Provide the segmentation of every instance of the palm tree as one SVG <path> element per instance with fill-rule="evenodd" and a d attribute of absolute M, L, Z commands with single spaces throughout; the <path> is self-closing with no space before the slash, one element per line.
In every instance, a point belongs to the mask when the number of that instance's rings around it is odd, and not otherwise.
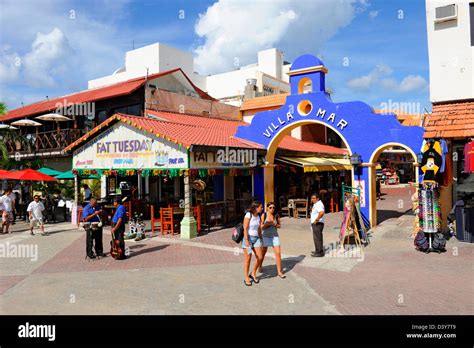
<path fill-rule="evenodd" d="M 8 151 L 7 146 L 5 141 L 1 141 L 3 142 L 0 142 L 0 159 L 5 160 L 9 159 L 8 158 Z M 7 109 L 6 105 L 4 102 L 0 102 L 0 118 L 6 113 Z M 2 140 L 6 139 L 4 136 Z"/>
<path fill-rule="evenodd" d="M 0 102 L 0 116 L 1 116 L 5 114 L 6 114 L 7 108 L 5 103 L 4 102 Z"/>

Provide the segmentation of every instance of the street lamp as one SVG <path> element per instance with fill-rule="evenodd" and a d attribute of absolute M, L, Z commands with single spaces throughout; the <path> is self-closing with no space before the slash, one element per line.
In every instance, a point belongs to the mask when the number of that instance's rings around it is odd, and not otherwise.
<path fill-rule="evenodd" d="M 355 153 L 351 155 L 350 156 L 350 164 L 356 166 L 362 164 L 361 155 Z"/>

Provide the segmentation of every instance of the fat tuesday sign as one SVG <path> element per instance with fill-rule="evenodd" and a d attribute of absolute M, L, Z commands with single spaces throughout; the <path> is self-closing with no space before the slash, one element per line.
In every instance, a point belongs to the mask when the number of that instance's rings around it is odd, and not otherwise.
<path fill-rule="evenodd" d="M 187 168 L 188 164 L 187 156 L 187 152 L 174 143 L 155 137 L 151 137 L 127 125 L 121 124 L 117 124 L 74 152 L 73 167 L 77 169 L 101 169 L 124 168 L 132 169 Z"/>
<path fill-rule="evenodd" d="M 327 113 L 326 109 L 319 108 L 316 114 L 316 119 L 321 119 L 321 120 L 331 124 L 335 127 L 342 131 L 348 126 L 348 122 L 342 118 L 338 119 L 335 113 Z M 288 111 L 286 116 L 277 116 L 277 120 L 273 122 L 267 127 L 263 133 L 264 137 L 270 138 L 279 131 L 279 128 L 286 125 L 294 120 L 293 112 Z M 303 116 L 306 117 L 307 115 Z"/>

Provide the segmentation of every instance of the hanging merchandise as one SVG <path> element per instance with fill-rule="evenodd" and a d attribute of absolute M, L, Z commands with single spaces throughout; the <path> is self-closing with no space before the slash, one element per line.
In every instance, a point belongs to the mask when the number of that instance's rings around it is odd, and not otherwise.
<path fill-rule="evenodd" d="M 432 139 L 423 144 L 422 150 L 422 156 L 421 169 L 424 174 L 423 181 L 437 182 L 439 173 L 441 168 L 443 164 L 442 151 L 442 147 L 440 142 Z"/>
<path fill-rule="evenodd" d="M 419 218 L 420 230 L 425 233 L 435 233 L 441 231 L 441 209 L 439 199 L 439 191 L 436 185 L 423 185 L 419 190 Z"/>
<path fill-rule="evenodd" d="M 448 152 L 448 148 L 447 143 L 443 138 L 441 141 L 440 139 L 441 150 L 442 162 L 440 170 L 440 173 L 444 173 L 446 166 L 446 160 Z"/>
<path fill-rule="evenodd" d="M 474 173 L 474 141 L 470 141 L 465 145 L 464 150 L 464 160 L 465 158 L 464 165 L 464 172 L 467 173 Z"/>
<path fill-rule="evenodd" d="M 426 183 L 419 186 L 419 201 L 418 210 L 419 230 L 415 237 L 414 243 L 417 250 L 428 252 L 432 251 L 441 252 L 445 251 L 446 240 L 444 235 L 441 231 L 441 215 L 440 196 L 437 183 Z M 425 245 L 427 241 L 429 245 Z"/>

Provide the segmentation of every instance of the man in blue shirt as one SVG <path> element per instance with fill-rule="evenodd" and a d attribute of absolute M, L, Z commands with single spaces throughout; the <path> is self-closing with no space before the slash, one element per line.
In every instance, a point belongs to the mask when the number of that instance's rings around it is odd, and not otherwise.
<path fill-rule="evenodd" d="M 86 240 L 86 249 L 87 257 L 93 259 L 97 257 L 105 257 L 105 254 L 103 252 L 103 233 L 101 224 L 100 215 L 102 211 L 95 198 L 91 198 L 90 203 L 86 205 L 83 209 L 83 215 L 84 227 L 87 233 Z M 92 250 L 93 241 L 96 255 L 95 256 Z"/>
<path fill-rule="evenodd" d="M 120 248 L 121 248 L 123 252 L 121 260 L 126 258 L 125 251 L 124 232 L 125 234 L 125 224 L 127 220 L 127 213 L 125 208 L 122 204 L 123 200 L 118 197 L 114 199 L 114 205 L 116 210 L 112 219 L 112 225 L 113 227 L 111 231 L 113 236 L 113 240 L 118 240 L 120 244 Z"/>

